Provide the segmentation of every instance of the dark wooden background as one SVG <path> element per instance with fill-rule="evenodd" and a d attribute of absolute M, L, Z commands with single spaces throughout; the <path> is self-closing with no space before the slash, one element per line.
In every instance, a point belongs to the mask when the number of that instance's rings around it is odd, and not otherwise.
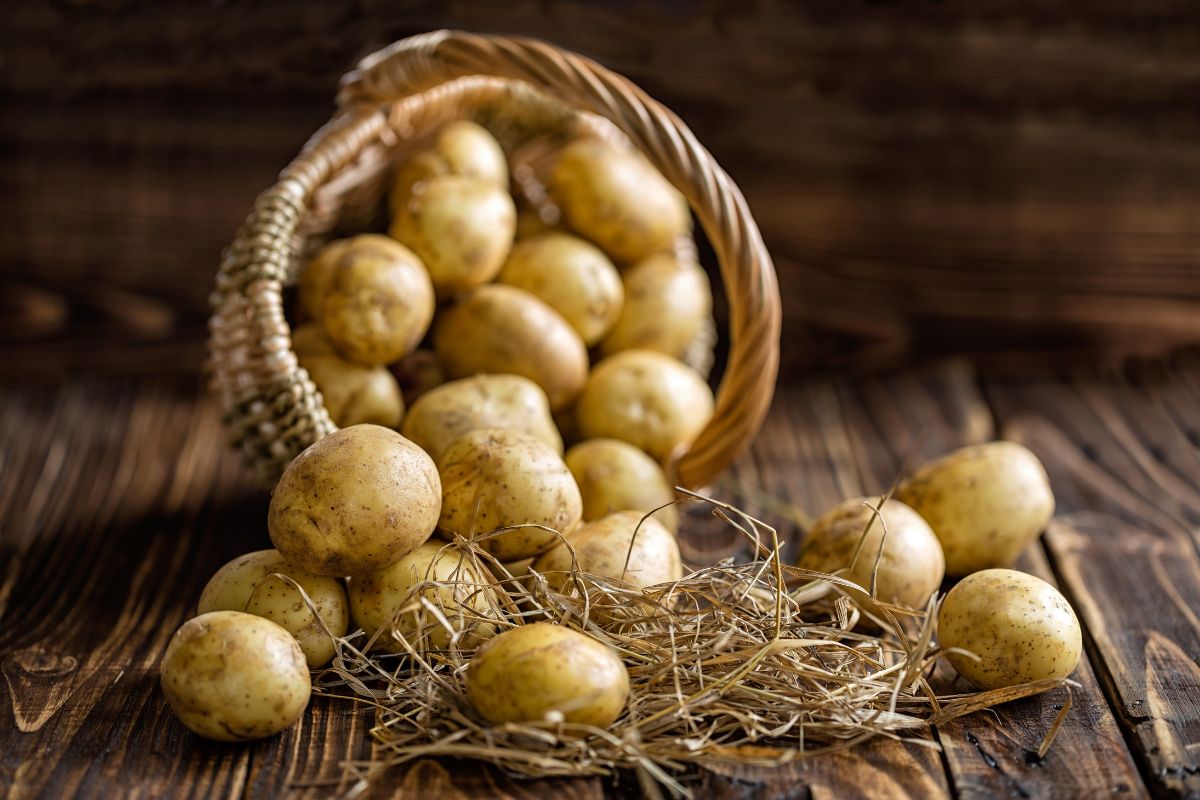
<path fill-rule="evenodd" d="M 786 299 L 785 358 L 796 367 L 890 363 L 908 355 L 962 350 L 1000 358 L 1011 353 L 1153 352 L 1200 337 L 1200 101 L 1200 21 L 1193 0 L 983 0 L 972 3 L 748 0 L 417 2 L 59 0 L 5 5 L 0 52 L 0 377 L 158 369 L 192 373 L 201 362 L 206 303 L 216 259 L 256 195 L 331 112 L 335 81 L 358 57 L 401 36 L 440 27 L 533 35 L 591 55 L 630 77 L 677 111 L 742 186 L 778 264 Z"/>

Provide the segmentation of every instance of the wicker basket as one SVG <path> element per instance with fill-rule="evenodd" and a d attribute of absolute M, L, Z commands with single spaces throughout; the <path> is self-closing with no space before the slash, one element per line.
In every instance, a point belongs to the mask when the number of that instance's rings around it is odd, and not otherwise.
<path fill-rule="evenodd" d="M 265 480 L 273 482 L 296 454 L 335 429 L 310 378 L 297 364 L 284 311 L 283 288 L 293 282 L 307 254 L 336 228 L 366 225 L 380 210 L 384 181 L 397 155 L 453 119 L 472 118 L 490 129 L 510 153 L 548 138 L 564 140 L 585 132 L 638 148 L 687 199 L 716 251 L 730 311 L 728 362 L 716 396 L 715 416 L 693 444 L 671 466 L 678 484 L 698 488 L 715 478 L 753 437 L 769 407 L 778 367 L 780 301 L 773 265 L 740 191 L 678 118 L 631 83 L 588 59 L 533 40 L 440 31 L 405 39 L 367 57 L 343 79 L 336 116 L 313 136 L 272 187 L 262 193 L 222 260 L 216 282 L 210 328 L 211 367 L 234 443 Z"/>

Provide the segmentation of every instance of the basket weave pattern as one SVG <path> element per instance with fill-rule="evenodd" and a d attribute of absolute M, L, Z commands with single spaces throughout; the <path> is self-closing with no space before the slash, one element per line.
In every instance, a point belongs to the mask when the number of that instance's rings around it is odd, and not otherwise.
<path fill-rule="evenodd" d="M 508 149 L 536 136 L 589 134 L 621 139 L 639 150 L 686 198 L 716 251 L 730 311 L 728 360 L 710 424 L 672 466 L 676 483 L 689 487 L 704 486 L 729 464 L 754 435 L 769 406 L 778 368 L 780 300 L 772 263 L 739 189 L 675 115 L 625 79 L 585 58 L 533 40 L 440 31 L 403 40 L 368 57 L 343 79 L 336 116 L 313 136 L 272 187 L 262 193 L 222 259 L 216 283 L 210 327 L 211 366 L 233 440 L 266 481 L 274 480 L 298 452 L 335 429 L 308 374 L 298 365 L 283 308 L 283 288 L 293 282 L 310 245 L 343 214 L 356 191 L 359 204 L 376 202 L 391 154 L 400 143 L 426 135 L 447 122 L 470 115 L 487 125 Z"/>

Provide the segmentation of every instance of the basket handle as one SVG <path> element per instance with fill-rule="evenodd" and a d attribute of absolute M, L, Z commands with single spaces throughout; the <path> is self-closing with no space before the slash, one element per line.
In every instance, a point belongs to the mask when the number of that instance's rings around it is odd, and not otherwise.
<path fill-rule="evenodd" d="M 589 59 L 533 39 L 481 35 L 445 30 L 409 37 L 367 57 L 343 79 L 338 103 L 345 109 L 392 102 L 456 78 L 485 75 L 527 82 L 575 107 L 610 119 L 684 196 L 694 210 L 717 255 L 730 309 L 730 351 L 711 422 L 674 465 L 676 481 L 687 487 L 702 487 L 728 465 L 757 431 L 770 405 L 778 370 L 781 317 L 779 290 L 772 262 L 740 190 L 676 114 L 654 100 L 633 83 Z"/>

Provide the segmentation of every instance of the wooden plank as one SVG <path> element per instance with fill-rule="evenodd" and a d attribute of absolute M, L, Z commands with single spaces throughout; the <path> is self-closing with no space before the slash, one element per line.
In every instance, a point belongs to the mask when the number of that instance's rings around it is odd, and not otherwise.
<path fill-rule="evenodd" d="M 1200 797 L 1200 632 L 1200 561 L 1195 544 L 1196 506 L 1190 490 L 1179 492 L 1180 482 L 1200 482 L 1195 453 L 1174 444 L 1188 441 L 1188 429 L 1176 414 L 1154 413 L 1154 396 L 1173 395 L 1196 380 L 1194 371 L 1167 371 L 1154 380 L 1136 386 L 1116 376 L 1079 374 L 1056 384 L 988 381 L 987 390 L 1008 437 L 1026 442 L 1043 457 L 1065 512 L 1045 536 L 1051 563 L 1087 628 L 1088 647 L 1151 790 L 1163 797 Z"/>

